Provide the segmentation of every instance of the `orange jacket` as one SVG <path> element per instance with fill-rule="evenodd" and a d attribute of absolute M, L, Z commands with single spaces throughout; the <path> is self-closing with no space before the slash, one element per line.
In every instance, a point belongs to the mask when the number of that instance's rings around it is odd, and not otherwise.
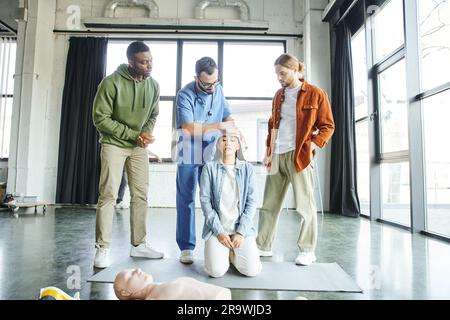
<path fill-rule="evenodd" d="M 319 88 L 310 84 L 306 80 L 301 80 L 303 84 L 299 91 L 296 105 L 297 121 L 296 138 L 295 161 L 296 172 L 299 172 L 306 168 L 311 161 L 311 140 L 319 147 L 323 148 L 328 142 L 334 131 L 334 122 L 330 103 L 326 92 Z M 268 135 L 266 143 L 267 149 L 267 156 L 271 158 L 277 136 L 281 118 L 281 109 L 284 98 L 284 89 L 280 89 L 276 93 L 272 103 L 272 113 L 268 123 Z"/>

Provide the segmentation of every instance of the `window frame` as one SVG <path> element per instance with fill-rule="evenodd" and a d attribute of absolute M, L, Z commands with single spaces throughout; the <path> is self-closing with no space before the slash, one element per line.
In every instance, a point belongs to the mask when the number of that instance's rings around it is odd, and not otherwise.
<path fill-rule="evenodd" d="M 423 118 L 424 111 L 424 103 L 427 99 L 446 92 L 450 89 L 450 82 L 443 83 L 433 88 L 423 90 L 422 79 L 421 34 L 420 27 L 419 12 L 420 8 L 416 1 L 409 2 L 404 0 L 404 4 L 406 8 L 405 12 L 411 18 L 406 20 L 407 25 L 411 26 L 406 33 L 409 38 L 412 45 L 409 52 L 410 67 L 412 75 L 411 94 L 410 108 L 415 111 L 416 116 L 413 119 L 418 130 L 411 132 L 416 142 L 415 144 L 411 144 L 411 153 L 420 159 L 411 170 L 411 180 L 416 181 L 416 185 L 412 192 L 412 196 L 415 200 L 416 210 L 412 212 L 412 218 L 415 223 L 413 224 L 414 230 L 418 231 L 426 235 L 446 241 L 450 241 L 450 235 L 441 235 L 428 229 L 428 207 L 427 184 L 427 173 L 426 169 L 427 163 L 424 155 L 425 149 L 425 138 Z M 414 64 L 417 67 L 413 68 Z"/>
<path fill-rule="evenodd" d="M 386 0 L 380 5 L 380 11 L 375 11 L 372 15 L 367 16 L 365 22 L 367 30 L 366 35 L 369 38 L 366 40 L 367 46 L 366 51 L 368 59 L 369 79 L 369 90 L 371 90 L 372 101 L 368 102 L 373 104 L 368 109 L 373 111 L 370 114 L 370 119 L 373 123 L 374 136 L 372 142 L 374 143 L 373 150 L 374 154 L 373 161 L 371 165 L 371 174 L 376 175 L 371 181 L 371 211 L 371 219 L 382 222 L 386 222 L 404 228 L 411 229 L 395 222 L 384 219 L 382 213 L 384 209 L 383 193 L 382 188 L 383 183 L 382 176 L 382 164 L 402 163 L 407 162 L 411 169 L 410 150 L 400 150 L 393 152 L 382 152 L 383 134 L 383 129 L 381 120 L 380 75 L 385 71 L 401 61 L 406 59 L 406 50 L 407 38 L 405 34 L 404 38 L 404 43 L 381 60 L 376 63 L 376 52 L 375 48 L 376 44 L 376 32 L 374 20 L 377 13 L 384 9 L 391 0 Z M 406 18 L 405 11 L 405 0 L 402 3 L 403 9 L 403 32 L 405 33 L 405 22 Z M 409 118 L 407 118 L 408 124 L 408 140 L 409 146 L 411 145 L 410 134 Z M 412 206 L 412 199 L 410 193 L 410 213 Z M 406 75 L 406 81 L 408 72 L 407 65 L 405 69 Z M 412 188 L 410 179 L 410 190 Z M 412 218 L 410 221 L 412 227 Z M 409 85 L 405 82 L 405 86 Z"/>
<path fill-rule="evenodd" d="M 8 61 L 3 60 L 4 58 L 3 54 L 6 54 L 6 49 L 0 52 L 0 57 L 2 58 L 0 68 L 6 67 L 6 73 L 8 73 L 5 78 L 3 75 L 4 70 L 0 70 L 0 115 L 3 115 L 6 109 L 7 103 L 7 99 L 14 99 L 14 92 L 10 93 L 8 92 L 7 81 L 4 85 L 3 80 L 7 78 L 8 74 L 15 74 L 15 65 L 11 65 L 11 61 L 12 57 L 11 52 L 11 46 L 15 43 L 17 51 L 17 36 L 1 36 L 1 40 L 7 40 L 4 42 L 2 41 L 2 45 L 9 44 Z M 4 128 L 2 128 L 3 132 L 0 132 L 0 161 L 8 161 L 9 157 L 3 154 L 3 147 L 5 143 L 4 139 L 5 135 Z M 11 122 L 12 119 L 4 119 L 4 124 L 7 121 Z M 6 92 L 1 91 L 5 85 Z M 14 88 L 14 78 L 12 78 L 13 83 L 12 87 Z"/>
<path fill-rule="evenodd" d="M 380 75 L 385 71 L 392 67 L 396 64 L 405 59 L 406 55 L 406 48 L 405 43 L 398 48 L 379 62 L 373 65 L 369 72 L 371 78 L 373 82 L 374 113 L 371 117 L 375 119 L 376 141 L 375 147 L 376 153 L 376 161 L 380 164 L 384 161 L 399 161 L 409 160 L 409 150 L 399 150 L 395 152 L 382 152 L 383 136 L 383 131 L 381 119 L 380 79 Z M 375 32 L 372 28 L 370 28 L 371 34 L 372 48 L 374 48 Z M 375 52 L 370 52 L 371 60 L 375 62 Z M 372 24 L 373 17 L 369 17 Z M 385 4 L 386 5 L 390 0 L 387 0 Z"/>
<path fill-rule="evenodd" d="M 370 220 L 382 222 L 435 238 L 450 242 L 450 236 L 444 236 L 434 233 L 427 229 L 427 196 L 426 173 L 423 114 L 423 100 L 450 90 L 450 82 L 440 84 L 434 88 L 423 90 L 421 80 L 421 55 L 419 8 L 418 1 L 403 0 L 403 19 L 404 44 L 391 53 L 391 55 L 378 62 L 375 61 L 374 42 L 374 34 L 372 17 L 391 0 L 363 0 L 360 8 L 355 6 L 354 12 L 350 12 L 348 22 L 355 34 L 365 27 L 366 35 L 366 52 L 368 76 L 367 81 L 368 88 L 367 93 L 369 132 L 370 174 Z M 381 153 L 381 137 L 380 132 L 378 90 L 379 84 L 378 80 L 379 74 L 401 60 L 405 59 L 406 67 L 406 78 L 408 118 L 408 137 L 409 149 L 390 153 Z M 411 228 L 391 221 L 383 220 L 381 215 L 383 198 L 381 190 L 381 166 L 385 163 L 397 163 L 400 162 L 409 162 L 410 206 Z M 362 21 L 355 18 L 356 13 L 365 15 Z M 365 118 L 357 119 L 356 124 L 367 120 Z"/>
<path fill-rule="evenodd" d="M 369 103 L 369 94 L 367 91 L 367 100 L 366 102 L 367 106 L 366 115 L 362 116 L 358 118 L 355 117 L 354 123 L 355 129 L 355 134 L 357 126 L 367 122 L 368 130 L 368 134 L 370 137 L 370 126 Z M 352 46 L 353 44 L 353 40 L 358 36 L 361 34 L 364 34 L 364 40 L 367 38 L 366 33 L 365 27 L 363 24 L 352 36 Z M 365 217 L 370 217 L 370 205 L 371 201 L 370 196 L 371 198 L 370 189 L 370 172 L 369 175 L 369 212 L 367 213 L 361 211 L 361 215 Z M 357 163 L 359 162 L 358 159 L 358 152 L 356 149 L 356 155 Z M 370 147 L 369 150 L 369 159 L 367 159 L 369 162 L 369 167 L 370 165 Z M 367 51 L 366 53 L 366 69 L 367 67 Z M 354 61 L 352 56 L 352 66 L 354 67 L 353 61 Z M 354 75 L 352 79 L 355 79 Z M 356 110 L 356 104 L 355 106 L 355 112 Z M 366 41 L 363 43 L 365 44 L 367 42 Z M 354 52 L 352 49 L 352 53 Z M 355 140 L 355 144 L 357 144 L 356 142 Z M 366 46 L 363 47 L 366 48 Z M 356 98 L 356 96 L 353 97 Z"/>

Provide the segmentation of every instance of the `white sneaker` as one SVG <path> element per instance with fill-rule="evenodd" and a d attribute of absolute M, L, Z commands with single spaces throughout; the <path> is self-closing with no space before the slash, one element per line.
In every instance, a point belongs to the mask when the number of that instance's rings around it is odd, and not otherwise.
<path fill-rule="evenodd" d="M 136 257 L 152 259 L 160 259 L 164 257 L 164 253 L 154 250 L 151 246 L 144 242 L 144 243 L 141 244 L 135 247 L 136 246 L 131 246 L 130 256 L 132 257 Z"/>
<path fill-rule="evenodd" d="M 271 250 L 267 251 L 261 250 L 259 250 L 259 256 L 262 257 L 272 257 L 273 253 Z"/>
<path fill-rule="evenodd" d="M 99 268 L 105 268 L 111 265 L 110 258 L 110 249 L 106 248 L 97 248 L 97 249 L 94 260 L 94 267 Z"/>
<path fill-rule="evenodd" d="M 306 266 L 310 265 L 316 261 L 316 257 L 314 253 L 315 252 L 300 252 L 295 260 L 295 262 L 297 265 L 301 265 Z"/>
<path fill-rule="evenodd" d="M 116 204 L 115 207 L 117 209 L 127 209 L 131 206 L 129 204 L 124 202 L 125 201 L 121 201 L 121 202 Z"/>
<path fill-rule="evenodd" d="M 191 250 L 182 250 L 180 256 L 179 261 L 184 264 L 192 264 L 194 261 L 193 251 Z"/>

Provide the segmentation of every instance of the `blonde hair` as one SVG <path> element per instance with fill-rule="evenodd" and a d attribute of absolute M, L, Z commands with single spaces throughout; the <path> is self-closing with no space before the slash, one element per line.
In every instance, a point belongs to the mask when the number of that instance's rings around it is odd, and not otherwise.
<path fill-rule="evenodd" d="M 290 69 L 297 69 L 298 71 L 299 72 L 303 72 L 305 67 L 303 63 L 298 60 L 298 58 L 291 54 L 287 53 L 285 53 L 278 57 L 275 62 L 274 65 L 280 65 Z"/>

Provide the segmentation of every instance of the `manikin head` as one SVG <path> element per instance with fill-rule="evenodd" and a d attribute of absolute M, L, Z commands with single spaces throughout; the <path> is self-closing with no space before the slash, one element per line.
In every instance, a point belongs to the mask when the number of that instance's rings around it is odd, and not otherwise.
<path fill-rule="evenodd" d="M 299 61 L 295 56 L 287 53 L 280 55 L 276 60 L 274 64 L 277 77 L 277 79 L 282 86 L 283 87 L 291 87 L 302 77 L 301 74 L 304 70 L 304 64 Z"/>
<path fill-rule="evenodd" d="M 152 276 L 144 272 L 141 269 L 138 268 L 134 269 L 127 269 L 120 272 L 117 275 L 114 282 L 114 290 L 117 298 L 121 300 L 142 299 L 146 299 L 146 289 L 148 289 L 148 286 L 153 284 L 153 280 Z"/>

